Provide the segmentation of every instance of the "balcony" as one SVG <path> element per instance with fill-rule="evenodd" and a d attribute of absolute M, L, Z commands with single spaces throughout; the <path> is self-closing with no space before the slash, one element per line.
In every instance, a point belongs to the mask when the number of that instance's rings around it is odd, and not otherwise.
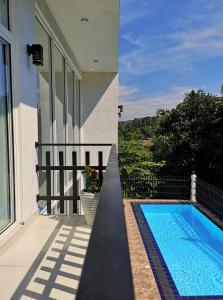
<path fill-rule="evenodd" d="M 92 229 L 86 224 L 84 216 L 78 215 L 52 215 L 49 203 L 59 199 L 64 201 L 67 196 L 50 198 L 49 180 L 48 185 L 47 206 L 49 214 L 41 215 L 36 215 L 14 236 L 1 248 L 0 265 L 0 277 L 1 299 L 100 299 L 134 299 L 128 244 L 123 205 L 116 146 L 112 145 L 101 189 L 100 197 L 94 225 Z M 50 167 L 60 171 L 63 178 L 62 166 Z M 81 169 L 79 165 L 72 170 Z M 68 200 L 74 199 L 72 195 Z M 102 147 L 105 145 L 96 145 Z M 62 201 L 59 201 L 61 207 Z"/>
<path fill-rule="evenodd" d="M 61 189 L 58 196 L 50 195 L 51 171 L 59 172 L 60 188 L 64 188 L 60 178 L 64 179 L 64 170 L 73 171 L 73 185 L 77 184 L 77 171 L 83 170 L 84 166 L 75 164 L 66 167 L 61 163 L 57 165 L 38 166 L 37 171 L 44 170 L 48 174 L 47 195 L 38 196 L 37 200 L 47 199 L 46 211 L 41 215 L 36 215 L 26 224 L 0 248 L 0 279 L 1 299 L 74 299 L 83 300 L 142 299 L 161 299 L 160 290 L 156 282 L 153 267 L 147 255 L 147 250 L 153 251 L 153 244 L 146 248 L 139 231 L 140 225 L 136 216 L 137 203 L 165 202 L 170 203 L 188 203 L 190 196 L 194 196 L 195 181 L 196 176 L 192 175 L 192 187 L 189 177 L 163 177 L 158 179 L 146 178 L 140 180 L 135 178 L 122 179 L 123 192 L 126 197 L 130 195 L 130 199 L 125 199 L 123 204 L 123 196 L 120 179 L 116 145 L 112 145 L 107 165 L 105 168 L 100 158 L 99 165 L 94 167 L 100 171 L 106 169 L 102 184 L 99 203 L 94 224 L 92 228 L 87 225 L 84 216 L 74 213 L 70 215 L 56 214 L 51 204 L 57 201 L 60 213 L 65 211 L 64 201 L 71 201 L 76 212 L 76 202 L 79 198 L 76 187 L 72 187 L 73 196 L 67 195 Z M 197 202 L 193 202 L 204 214 L 209 216 L 217 225 L 222 227 L 223 223 L 210 214 L 210 210 L 222 219 L 221 201 L 223 192 L 197 178 Z M 102 157 L 101 150 L 109 144 L 77 144 L 81 147 L 101 147 L 98 157 Z M 168 284 L 163 281 L 160 288 L 168 295 Z M 90 154 L 85 155 L 86 164 L 90 164 Z M 136 195 L 140 196 L 140 199 L 132 199 Z M 62 145 L 49 145 L 57 148 Z M 145 199 L 147 197 L 155 199 Z"/>

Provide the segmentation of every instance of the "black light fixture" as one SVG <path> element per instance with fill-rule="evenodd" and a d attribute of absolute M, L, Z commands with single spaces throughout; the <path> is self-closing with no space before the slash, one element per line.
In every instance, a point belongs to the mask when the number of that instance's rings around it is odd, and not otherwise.
<path fill-rule="evenodd" d="M 82 17 L 81 19 L 81 23 L 84 24 L 85 24 L 89 23 L 89 19 L 86 17 Z"/>
<path fill-rule="evenodd" d="M 118 110 L 119 110 L 118 114 L 119 118 L 121 118 L 121 114 L 123 111 L 123 105 L 118 105 Z"/>
<path fill-rule="evenodd" d="M 123 111 L 123 105 L 118 105 L 119 112 L 122 113 Z"/>
<path fill-rule="evenodd" d="M 38 44 L 33 44 L 31 45 L 27 45 L 27 52 L 30 57 L 32 54 L 32 60 L 33 64 L 39 66 L 43 66 L 43 49 L 42 45 Z"/>

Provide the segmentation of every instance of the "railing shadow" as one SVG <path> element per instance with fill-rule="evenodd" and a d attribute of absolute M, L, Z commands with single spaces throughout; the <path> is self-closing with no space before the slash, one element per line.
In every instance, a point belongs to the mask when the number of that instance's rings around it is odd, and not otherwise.
<path fill-rule="evenodd" d="M 38 255 L 14 293 L 11 299 L 16 300 L 28 297 L 38 300 L 43 299 L 75 299 L 75 297 L 81 274 L 90 235 L 90 229 L 86 224 L 83 216 L 61 217 L 63 216 L 52 216 L 48 218 L 58 220 L 58 223 L 52 232 L 50 236 L 44 245 L 41 250 L 45 251 L 44 255 Z M 44 216 L 39 218 L 45 218 Z"/>

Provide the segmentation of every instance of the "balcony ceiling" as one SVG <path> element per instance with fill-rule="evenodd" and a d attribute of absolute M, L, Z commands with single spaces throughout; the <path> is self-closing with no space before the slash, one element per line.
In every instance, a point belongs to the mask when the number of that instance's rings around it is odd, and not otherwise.
<path fill-rule="evenodd" d="M 116 72 L 118 69 L 118 47 L 119 25 L 119 0 L 46 0 L 46 1 L 72 50 L 83 72 L 84 71 L 97 71 Z M 86 18 L 90 21 L 86 24 L 81 23 L 81 18 Z M 94 62 L 94 60 L 99 60 L 98 62 Z"/>

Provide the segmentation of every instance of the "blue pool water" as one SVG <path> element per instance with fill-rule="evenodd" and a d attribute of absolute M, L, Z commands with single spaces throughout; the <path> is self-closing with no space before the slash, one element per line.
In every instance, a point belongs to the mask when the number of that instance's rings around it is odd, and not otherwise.
<path fill-rule="evenodd" d="M 223 231 L 212 222 L 208 218 L 192 205 L 174 204 L 140 204 L 141 208 L 158 246 L 178 291 L 181 296 L 219 296 L 223 295 Z"/>

